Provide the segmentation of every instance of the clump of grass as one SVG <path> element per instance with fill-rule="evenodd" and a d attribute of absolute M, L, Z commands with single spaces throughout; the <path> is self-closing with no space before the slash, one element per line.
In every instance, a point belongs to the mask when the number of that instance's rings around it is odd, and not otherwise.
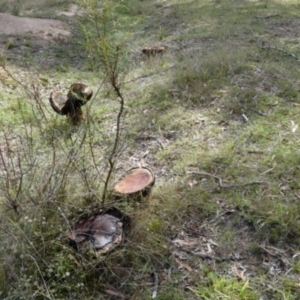
<path fill-rule="evenodd" d="M 224 91 L 229 84 L 232 77 L 237 73 L 247 72 L 247 66 L 244 67 L 246 56 L 245 58 L 246 53 L 241 50 L 234 50 L 228 49 L 228 52 L 224 49 L 220 50 L 216 49 L 208 54 L 204 55 L 200 52 L 189 55 L 189 53 L 183 53 L 182 56 L 181 67 L 175 72 L 174 79 L 174 84 L 181 92 L 182 97 L 185 101 L 189 101 L 193 104 L 208 106 L 213 104 L 215 98 L 221 97 Z"/>
<path fill-rule="evenodd" d="M 239 281 L 238 279 L 226 278 L 226 276 L 219 276 L 213 272 L 209 272 L 207 275 L 207 283 L 199 286 L 195 292 L 203 299 L 209 300 L 210 299 L 239 299 L 244 300 L 253 299 L 257 299 L 258 295 L 257 292 L 249 287 L 249 280 L 243 281 Z"/>
<path fill-rule="evenodd" d="M 15 47 L 15 44 L 13 39 L 8 39 L 7 43 L 6 44 L 6 49 L 9 50 Z"/>

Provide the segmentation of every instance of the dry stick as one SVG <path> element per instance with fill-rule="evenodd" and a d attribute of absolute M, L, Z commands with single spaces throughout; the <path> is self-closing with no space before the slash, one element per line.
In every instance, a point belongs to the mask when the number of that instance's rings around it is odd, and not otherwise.
<path fill-rule="evenodd" d="M 113 172 L 115 161 L 114 163 L 114 159 L 116 155 L 120 137 L 121 119 L 124 109 L 125 100 L 120 90 L 120 86 L 118 83 L 118 77 L 119 73 L 118 70 L 120 50 L 119 46 L 117 46 L 115 59 L 113 63 L 113 65 L 109 65 L 109 61 L 107 58 L 105 68 L 106 66 L 106 72 L 109 78 L 111 84 L 117 96 L 120 100 L 120 105 L 118 114 L 117 119 L 117 125 L 115 138 L 113 148 L 108 158 L 109 168 L 105 182 L 102 197 L 102 203 L 101 201 L 102 207 L 104 204 L 106 199 L 108 186 L 112 172 Z"/>
<path fill-rule="evenodd" d="M 152 295 L 152 299 L 156 298 L 157 297 L 158 285 L 158 277 L 156 273 L 154 272 L 152 273 L 154 280 L 154 287 Z"/>
<path fill-rule="evenodd" d="M 225 189 L 237 188 L 242 187 L 253 185 L 265 184 L 267 182 L 259 181 L 255 181 L 243 184 L 227 185 L 223 185 L 222 180 L 220 177 L 213 175 L 209 173 L 203 172 L 188 172 L 192 174 L 199 175 L 208 176 L 218 180 L 218 184 L 220 188 Z"/>
<path fill-rule="evenodd" d="M 109 170 L 106 178 L 103 192 L 102 197 L 102 205 L 104 205 L 106 199 L 108 186 L 109 181 L 114 167 L 114 163 L 113 159 L 114 159 L 119 141 L 120 134 L 121 118 L 123 113 L 124 107 L 124 99 L 120 91 L 120 88 L 115 84 L 117 83 L 113 80 L 112 79 L 113 88 L 114 88 L 117 95 L 120 99 L 120 105 L 119 112 L 117 118 L 117 126 L 115 139 L 113 148 L 108 159 L 109 165 Z"/>
<path fill-rule="evenodd" d="M 40 197 L 42 197 L 42 195 L 44 195 L 47 188 L 50 184 L 52 178 L 53 178 L 56 166 L 56 147 L 54 141 L 54 131 L 52 131 L 52 136 L 50 139 L 52 150 L 52 159 L 50 171 L 48 174 L 47 178 L 44 182 L 44 183 L 40 185 L 38 192 Z"/>
<path fill-rule="evenodd" d="M 280 51 L 289 56 L 291 56 L 295 58 L 296 60 L 300 61 L 299 57 L 293 53 L 286 50 L 282 48 L 280 48 L 276 46 L 275 47 L 273 46 L 264 46 L 264 42 L 260 47 L 262 48 L 260 49 L 268 49 L 266 50 L 270 49 Z"/>
<path fill-rule="evenodd" d="M 101 180 L 101 174 L 99 170 L 96 166 L 97 166 L 95 154 L 93 148 L 91 139 L 90 138 L 88 143 L 90 148 L 90 151 L 91 155 L 94 165 L 94 166 Z M 106 80 L 106 78 L 104 78 L 102 82 L 98 88 L 92 100 L 91 99 L 91 104 L 88 108 L 88 115 L 90 111 L 90 107 L 93 103 L 93 102 L 100 91 L 103 85 Z M 88 130 L 91 136 L 91 126 L 88 126 Z M 86 124 L 90 125 L 90 117 L 88 117 L 87 121 L 88 123 Z M 100 179 L 99 181 L 98 188 L 99 188 L 100 183 Z M 93 192 L 93 196 L 95 196 L 94 194 Z"/>
<path fill-rule="evenodd" d="M 44 117 L 46 121 L 47 119 L 46 114 L 45 114 L 43 109 L 42 104 L 40 93 L 39 87 L 37 85 L 33 84 L 31 84 L 33 90 L 33 94 L 32 92 L 35 102 L 36 100 L 36 103 L 39 109 L 42 113 L 43 117 Z M 34 114 L 34 111 L 33 112 Z"/>
<path fill-rule="evenodd" d="M 21 156 L 19 150 L 18 152 L 18 167 L 20 172 L 19 183 L 17 192 L 15 198 L 16 200 L 14 201 L 17 201 L 21 191 L 22 190 L 23 178 L 24 175 L 21 161 Z"/>
<path fill-rule="evenodd" d="M 13 179 L 10 178 L 10 174 L 9 167 L 5 161 L 4 153 L 2 153 L 1 147 L 0 149 L 0 154 L 1 158 L 4 168 L 5 174 L 6 172 L 5 179 L 5 186 L 6 190 L 3 192 L 5 192 L 5 196 L 9 202 L 11 206 L 12 207 L 8 209 L 13 209 L 17 214 L 18 212 L 19 205 L 17 203 L 16 198 L 16 196 L 14 200 L 10 192 L 10 181 L 13 180 L 18 180 L 19 178 L 19 176 L 17 176 L 15 171 L 14 168 L 12 169 L 14 170 Z M 5 141 L 7 149 L 9 149 L 9 144 L 7 135 L 4 132 Z M 9 160 L 11 160 L 11 157 L 9 157 Z M 19 194 L 19 189 L 18 192 Z"/>
<path fill-rule="evenodd" d="M 246 108 L 245 106 L 245 109 L 253 112 L 256 113 L 261 116 L 267 116 L 267 115 L 261 112 L 251 108 Z"/>
<path fill-rule="evenodd" d="M 3 167 L 7 177 L 5 178 L 7 179 L 6 182 L 6 189 L 7 191 L 10 190 L 9 179 L 8 181 L 9 177 L 8 179 L 9 174 L 8 167 L 5 160 L 4 153 L 2 153 L 2 149 L 0 147 L 0 155 L 2 162 Z M 9 146 L 8 139 L 6 133 L 4 133 L 5 140 L 6 146 L 8 149 L 9 152 Z"/>
<path fill-rule="evenodd" d="M 127 297 L 119 291 L 113 286 L 111 284 L 107 284 L 107 288 L 106 288 L 105 292 L 109 295 L 115 296 L 122 299 L 127 299 Z"/>
<path fill-rule="evenodd" d="M 255 16 L 255 18 L 259 18 L 264 19 L 275 17 L 279 16 L 279 14 L 273 14 L 273 15 L 259 16 Z"/>
<path fill-rule="evenodd" d="M 161 70 L 154 72 L 150 72 L 152 73 L 142 75 L 125 82 L 122 83 L 122 85 L 123 85 L 137 81 L 141 79 L 143 79 L 157 74 L 161 74 L 162 73 L 170 70 L 176 67 L 174 66 L 172 66 L 163 70 Z"/>
<path fill-rule="evenodd" d="M 242 257 L 238 258 L 230 256 L 225 258 L 213 256 L 203 253 L 199 253 L 185 249 L 181 248 L 178 249 L 182 251 L 183 251 L 189 254 L 192 254 L 201 258 L 204 260 L 213 260 L 217 262 L 223 262 L 236 261 L 240 261 L 246 259 L 246 257 Z"/>

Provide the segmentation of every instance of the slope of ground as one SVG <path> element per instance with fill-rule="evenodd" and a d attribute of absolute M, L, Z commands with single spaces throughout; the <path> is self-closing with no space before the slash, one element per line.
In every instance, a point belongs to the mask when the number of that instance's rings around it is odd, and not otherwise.
<path fill-rule="evenodd" d="M 91 249 L 76 251 L 68 246 L 65 231 L 78 215 L 90 213 L 95 205 L 100 203 L 107 169 L 107 162 L 114 140 L 119 103 L 111 89 L 103 84 L 104 72 L 98 69 L 98 62 L 85 52 L 83 46 L 92 47 L 82 39 L 73 16 L 70 36 L 39 45 L 41 51 L 31 52 L 36 47 L 27 41 L 27 45 L 17 43 L 1 49 L 6 61 L 2 60 L 0 103 L 1 108 L 0 183 L 2 210 L 0 233 L 1 245 L 0 288 L 7 299 L 199 299 L 299 299 L 299 250 L 300 227 L 299 218 L 300 176 L 299 127 L 300 104 L 299 81 L 299 3 L 295 1 L 243 1 L 174 0 L 170 1 L 129 1 L 117 7 L 117 37 L 126 37 L 125 74 L 121 90 L 125 99 L 125 111 L 122 119 L 120 147 L 111 185 L 129 168 L 140 165 L 150 166 L 158 178 L 150 198 L 143 204 L 117 203 L 110 197 L 105 205 L 115 205 L 132 217 L 132 223 L 126 241 L 120 248 L 104 257 L 96 257 Z M 56 88 L 65 93 L 72 82 L 88 83 L 94 90 L 96 95 L 85 108 L 86 121 L 75 129 L 50 109 L 48 102 L 49 93 Z M 142 47 L 162 45 L 167 49 L 162 56 L 144 57 Z M 80 19 L 85 29 L 91 30 L 86 19 Z M 25 45 L 28 50 L 24 56 Z"/>

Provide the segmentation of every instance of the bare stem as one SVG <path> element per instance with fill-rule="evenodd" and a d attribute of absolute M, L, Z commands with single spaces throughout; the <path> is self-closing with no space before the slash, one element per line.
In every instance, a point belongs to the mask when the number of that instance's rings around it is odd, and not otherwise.
<path fill-rule="evenodd" d="M 102 196 L 102 205 L 104 205 L 107 195 L 108 186 L 110 178 L 114 168 L 115 162 L 114 158 L 115 158 L 117 151 L 118 146 L 120 137 L 120 134 L 121 120 L 124 108 L 124 98 L 122 94 L 118 85 L 117 84 L 115 76 L 111 76 L 111 83 L 117 95 L 120 100 L 120 105 L 118 114 L 117 119 L 117 125 L 115 138 L 113 148 L 109 156 L 108 160 L 109 164 L 109 168 L 105 181 L 104 188 Z"/>

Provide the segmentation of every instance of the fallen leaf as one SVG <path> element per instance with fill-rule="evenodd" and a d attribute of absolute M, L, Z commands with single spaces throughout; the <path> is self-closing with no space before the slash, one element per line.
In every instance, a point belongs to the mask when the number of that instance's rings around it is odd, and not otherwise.
<path fill-rule="evenodd" d="M 247 280 L 246 279 L 246 276 L 245 278 L 244 274 L 246 271 L 246 269 L 245 269 L 241 271 L 240 271 L 236 265 L 236 263 L 233 267 L 233 269 L 237 277 L 241 279 L 243 281 Z"/>
<path fill-rule="evenodd" d="M 71 254 L 69 254 L 68 257 L 72 260 L 73 260 L 75 264 L 79 267 L 83 267 L 82 266 L 75 257 Z"/>
<path fill-rule="evenodd" d="M 188 241 L 177 239 L 173 241 L 173 242 L 179 246 L 187 246 L 189 247 L 194 246 L 198 244 L 197 241 Z"/>
<path fill-rule="evenodd" d="M 115 290 L 105 290 L 105 293 L 109 295 L 118 297 L 122 299 L 126 299 L 125 295 L 122 294 L 122 293 Z"/>
<path fill-rule="evenodd" d="M 293 134 L 297 129 L 298 127 L 297 123 L 296 125 L 294 121 L 291 121 L 292 129 Z"/>
<path fill-rule="evenodd" d="M 192 271 L 192 269 L 188 264 L 184 263 L 178 259 L 176 258 L 175 257 L 175 261 L 182 267 L 186 269 L 190 272 Z"/>

